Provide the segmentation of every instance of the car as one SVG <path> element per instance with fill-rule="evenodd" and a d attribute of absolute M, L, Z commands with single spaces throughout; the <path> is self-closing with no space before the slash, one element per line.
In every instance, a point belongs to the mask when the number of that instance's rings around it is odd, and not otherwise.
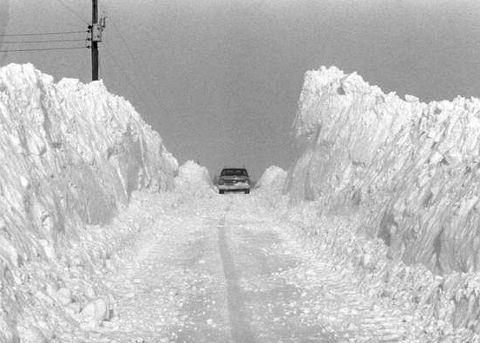
<path fill-rule="evenodd" d="M 244 168 L 224 168 L 221 172 L 218 181 L 217 186 L 221 195 L 228 191 L 243 191 L 246 195 L 250 193 L 251 184 L 247 170 Z"/>

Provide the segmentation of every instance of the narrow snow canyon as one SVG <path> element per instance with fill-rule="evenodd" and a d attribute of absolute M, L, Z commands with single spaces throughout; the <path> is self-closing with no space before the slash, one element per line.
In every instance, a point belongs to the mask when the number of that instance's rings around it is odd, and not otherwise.
<path fill-rule="evenodd" d="M 0 343 L 77 342 L 479 342 L 480 278 L 478 273 L 479 173 L 480 100 L 459 98 L 426 104 L 409 95 L 404 100 L 367 83 L 358 74 L 346 74 L 334 67 L 307 72 L 294 125 L 296 138 L 303 149 L 288 171 L 274 166 L 267 169 L 251 194 L 218 194 L 207 169 L 189 160 L 180 167 L 159 136 L 123 98 L 110 94 L 100 81 L 85 85 L 71 78 L 56 82 L 30 65 L 12 65 L 0 68 L 0 209 Z"/>

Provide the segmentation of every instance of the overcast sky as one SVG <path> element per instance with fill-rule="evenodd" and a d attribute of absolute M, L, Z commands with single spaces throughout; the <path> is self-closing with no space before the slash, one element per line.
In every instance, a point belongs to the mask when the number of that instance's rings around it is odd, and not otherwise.
<path fill-rule="evenodd" d="M 100 47 L 101 75 L 110 91 L 126 97 L 144 117 L 163 137 L 169 150 L 182 162 L 188 159 L 194 159 L 207 166 L 213 175 L 224 166 L 247 166 L 257 179 L 266 167 L 273 164 L 288 168 L 297 155 L 291 131 L 304 71 L 334 65 L 347 72 L 356 71 L 370 83 L 379 85 L 386 92 L 395 91 L 400 95 L 413 94 L 425 101 L 451 99 L 457 95 L 480 97 L 480 1 L 390 0 L 131 0 L 99 0 L 100 10 L 108 16 L 104 42 Z M 0 34 L 84 30 L 91 17 L 91 0 L 0 0 Z M 31 62 L 39 69 L 60 79 L 65 76 L 90 81 L 90 51 L 86 49 L 55 52 L 12 52 L 0 54 L 1 64 Z M 15 37 L 0 37 L 1 50 L 33 47 L 26 44 L 6 44 L 19 39 Z M 82 42 L 63 42 L 36 46 L 83 46 Z M 69 39 L 84 39 L 84 34 L 63 36 Z"/>

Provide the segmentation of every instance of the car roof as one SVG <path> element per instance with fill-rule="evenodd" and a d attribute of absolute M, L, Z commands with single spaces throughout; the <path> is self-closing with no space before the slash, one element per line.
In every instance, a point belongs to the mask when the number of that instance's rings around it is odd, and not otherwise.
<path fill-rule="evenodd" d="M 248 176 L 248 172 L 247 172 L 246 168 L 223 168 L 220 174 L 224 174 L 225 172 L 235 174 L 243 174 Z"/>
<path fill-rule="evenodd" d="M 232 168 L 228 167 L 230 168 L 223 168 L 222 171 L 225 170 L 245 170 L 246 172 L 246 168 Z"/>

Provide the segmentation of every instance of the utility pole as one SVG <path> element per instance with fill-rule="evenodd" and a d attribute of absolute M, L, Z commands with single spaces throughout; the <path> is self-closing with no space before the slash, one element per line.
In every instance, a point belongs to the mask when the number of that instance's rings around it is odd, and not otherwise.
<path fill-rule="evenodd" d="M 102 33 L 105 26 L 105 18 L 103 17 L 98 20 L 98 0 L 92 0 L 92 24 L 88 28 L 90 33 L 91 47 L 92 72 L 92 82 L 99 79 L 98 67 L 99 69 L 99 60 L 98 43 L 102 41 Z"/>

